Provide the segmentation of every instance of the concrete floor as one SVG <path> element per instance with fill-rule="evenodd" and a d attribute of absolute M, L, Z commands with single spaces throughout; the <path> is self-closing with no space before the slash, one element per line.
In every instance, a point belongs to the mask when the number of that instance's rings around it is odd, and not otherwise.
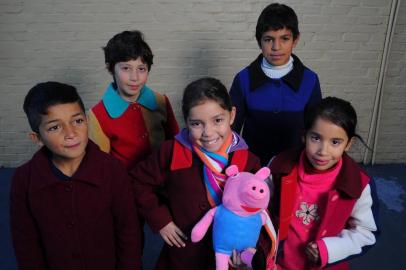
<path fill-rule="evenodd" d="M 404 244 L 406 244 L 406 164 L 399 165 L 379 165 L 366 167 L 366 169 L 376 182 L 380 204 L 380 221 L 382 233 L 376 246 L 363 256 L 355 259 L 351 261 L 351 269 L 386 269 L 391 270 L 402 269 L 406 269 L 406 260 L 402 257 L 406 255 Z M 4 168 L 0 168 L 0 270 L 12 270 L 16 269 L 15 259 L 11 243 L 9 224 L 9 196 L 10 180 L 14 171 L 13 169 Z M 148 227 L 145 227 L 146 243 L 143 260 L 144 270 L 153 269 L 157 256 L 162 245 L 162 241 L 158 235 L 152 234 Z"/>

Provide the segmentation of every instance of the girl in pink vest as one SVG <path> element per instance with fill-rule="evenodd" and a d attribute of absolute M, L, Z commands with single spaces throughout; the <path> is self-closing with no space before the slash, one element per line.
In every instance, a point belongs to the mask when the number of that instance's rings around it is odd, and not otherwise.
<path fill-rule="evenodd" d="M 275 157 L 270 166 L 274 188 L 274 195 L 270 202 L 274 223 L 279 230 L 279 245 L 278 254 L 276 259 L 277 269 L 348 269 L 348 260 L 356 255 L 360 255 L 376 243 L 376 238 L 379 231 L 377 225 L 378 201 L 374 182 L 346 152 L 357 138 L 363 143 L 362 139 L 355 133 L 357 121 L 356 112 L 350 103 L 339 98 L 329 97 L 323 100 L 306 112 L 305 119 L 304 148 L 289 150 Z M 265 251 L 270 248 L 263 240 L 261 248 Z"/>

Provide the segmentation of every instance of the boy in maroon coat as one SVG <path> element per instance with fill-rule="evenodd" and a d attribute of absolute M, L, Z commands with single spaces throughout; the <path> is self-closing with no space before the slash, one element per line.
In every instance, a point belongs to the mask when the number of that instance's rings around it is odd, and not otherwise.
<path fill-rule="evenodd" d="M 69 85 L 53 82 L 39 83 L 29 91 L 24 102 L 24 110 L 27 115 L 32 131 L 29 137 L 43 147 L 29 161 L 17 169 L 13 178 L 11 190 L 11 226 L 14 248 L 19 269 L 107 269 L 140 269 L 141 262 L 140 243 L 140 231 L 129 180 L 125 168 L 119 161 L 104 153 L 92 142 L 88 140 L 87 122 L 83 104 L 75 88 Z"/>

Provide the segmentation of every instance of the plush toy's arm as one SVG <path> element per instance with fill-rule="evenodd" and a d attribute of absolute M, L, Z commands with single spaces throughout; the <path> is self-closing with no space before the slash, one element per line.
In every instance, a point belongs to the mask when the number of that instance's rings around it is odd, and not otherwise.
<path fill-rule="evenodd" d="M 265 214 L 264 211 L 261 211 L 260 213 L 261 217 L 262 225 L 265 225 L 267 218 L 266 212 Z"/>
<path fill-rule="evenodd" d="M 215 207 L 208 211 L 205 215 L 194 227 L 191 233 L 191 238 L 192 242 L 197 242 L 201 240 L 203 238 L 211 224 L 214 218 L 215 213 L 217 209 L 217 207 Z"/>

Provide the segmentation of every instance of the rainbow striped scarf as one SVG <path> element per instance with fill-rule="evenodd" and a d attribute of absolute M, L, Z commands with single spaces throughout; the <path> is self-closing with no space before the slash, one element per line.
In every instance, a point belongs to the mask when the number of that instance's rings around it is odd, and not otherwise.
<path fill-rule="evenodd" d="M 223 144 L 217 152 L 209 152 L 199 146 L 195 144 L 191 145 L 193 150 L 203 162 L 203 174 L 206 187 L 207 195 L 208 200 L 211 206 L 214 207 L 222 203 L 222 196 L 226 178 L 226 175 L 222 173 L 223 169 L 228 165 L 229 153 L 231 146 L 236 143 L 236 139 L 232 133 L 226 138 Z"/>

